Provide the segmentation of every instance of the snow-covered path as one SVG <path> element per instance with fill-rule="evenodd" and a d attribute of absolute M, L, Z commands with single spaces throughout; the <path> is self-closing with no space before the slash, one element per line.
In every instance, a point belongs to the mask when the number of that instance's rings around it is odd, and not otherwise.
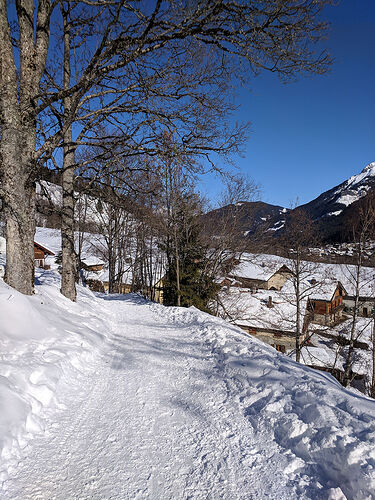
<path fill-rule="evenodd" d="M 111 327 L 113 332 L 94 371 L 77 387 L 66 386 L 65 407 L 49 415 L 50 426 L 43 437 L 36 438 L 8 486 L 5 498 L 34 499 L 113 498 L 120 499 L 151 498 L 155 499 L 182 498 L 238 498 L 241 490 L 246 498 L 256 497 L 265 487 L 266 476 L 256 474 L 259 466 L 253 469 L 255 448 L 252 439 L 253 432 L 248 420 L 236 411 L 217 366 L 217 359 L 204 344 L 199 334 L 194 338 L 190 324 L 182 328 L 177 328 L 163 320 L 158 309 L 141 303 L 136 305 L 114 300 L 105 304 L 112 316 Z M 268 474 L 270 494 L 274 484 L 281 494 L 280 481 Z"/>
<path fill-rule="evenodd" d="M 52 406 L 44 410 L 45 431 L 29 441 L 17 466 L 12 467 L 0 498 L 21 500 L 124 499 L 306 499 L 346 498 L 334 493 L 339 486 L 348 498 L 369 499 L 375 482 L 375 440 L 375 403 L 349 395 L 330 378 L 299 366 L 220 321 L 193 309 L 164 308 L 133 297 L 125 299 L 95 299 L 108 331 L 102 333 L 105 341 L 83 375 L 73 383 L 70 374 L 59 385 L 59 408 Z"/>

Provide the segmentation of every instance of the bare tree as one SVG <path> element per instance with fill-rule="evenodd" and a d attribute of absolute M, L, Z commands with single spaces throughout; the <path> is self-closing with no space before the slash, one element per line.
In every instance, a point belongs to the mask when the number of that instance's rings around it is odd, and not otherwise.
<path fill-rule="evenodd" d="M 355 350 L 355 345 L 362 333 L 363 329 L 358 328 L 358 318 L 360 306 L 360 300 L 363 289 L 369 285 L 369 280 L 374 279 L 364 275 L 363 269 L 370 238 L 375 234 L 375 200 L 373 196 L 367 198 L 359 210 L 359 217 L 356 217 L 353 221 L 351 229 L 354 248 L 355 265 L 344 266 L 344 271 L 348 281 L 352 287 L 351 294 L 354 302 L 351 313 L 352 314 L 350 326 L 349 339 L 349 344 L 345 354 L 345 367 L 343 379 L 343 385 L 348 386 L 351 384 Z"/>
<path fill-rule="evenodd" d="M 118 178 L 111 178 L 110 169 L 107 172 L 107 186 L 103 191 L 102 195 L 91 207 L 92 215 L 96 220 L 96 227 L 95 231 L 98 236 L 98 240 L 95 244 L 96 252 L 101 254 L 108 267 L 108 279 L 109 293 L 120 293 L 125 273 L 131 269 L 131 262 L 134 225 L 135 221 L 130 209 L 130 204 L 125 190 L 122 184 L 117 184 Z"/>
<path fill-rule="evenodd" d="M 292 302 L 296 309 L 295 322 L 295 349 L 296 361 L 300 362 L 302 348 L 311 337 L 307 333 L 306 310 L 304 306 L 310 296 L 320 285 L 319 281 L 313 278 L 318 266 L 305 258 L 309 255 L 308 248 L 317 245 L 317 236 L 313 226 L 313 222 L 303 210 L 296 208 L 289 215 L 285 232 L 279 239 L 279 247 L 284 255 L 288 260 L 287 265 L 291 272 L 291 281 L 293 289 L 293 295 Z"/>
<path fill-rule="evenodd" d="M 260 189 L 259 185 L 256 184 L 254 180 L 247 175 L 241 172 L 231 174 L 226 174 L 224 178 L 224 184 L 225 188 L 221 193 L 218 202 L 219 206 L 232 205 L 239 205 L 238 208 L 240 208 L 240 202 L 252 202 L 259 199 Z"/>
<path fill-rule="evenodd" d="M 258 199 L 260 190 L 259 186 L 251 179 L 242 173 L 239 173 L 226 176 L 225 187 L 218 201 L 219 208 L 230 204 L 230 210 L 226 210 L 219 209 L 211 211 L 202 218 L 203 234 L 207 249 L 207 267 L 206 272 L 214 281 L 218 283 L 230 274 L 233 269 L 239 262 L 243 254 L 248 248 L 248 241 L 241 229 L 242 225 L 241 221 L 244 215 L 249 226 L 254 222 L 248 216 L 243 201 L 254 201 Z M 220 296 L 217 292 L 215 300 L 212 301 L 212 311 L 216 314 L 220 307 L 224 307 L 224 304 L 220 303 Z M 217 216 L 220 222 L 217 224 Z"/>
<path fill-rule="evenodd" d="M 16 0 L 16 18 L 9 20 L 6 0 L 0 0 L 0 34 L 2 42 L 0 50 L 0 96 L 2 179 L 2 192 L 7 218 L 7 282 L 21 291 L 30 294 L 33 290 L 33 242 L 35 219 L 35 190 L 36 162 L 50 160 L 56 146 L 73 147 L 67 134 L 79 105 L 95 91 L 96 85 L 107 78 L 108 94 L 113 93 L 114 81 L 148 70 L 150 86 L 153 90 L 151 97 L 156 101 L 165 94 L 165 89 L 159 88 L 157 82 L 165 63 L 198 54 L 200 49 L 213 77 L 212 85 L 223 88 L 223 76 L 233 73 L 230 61 L 234 64 L 241 58 L 248 60 L 253 74 L 265 69 L 277 73 L 286 80 L 301 72 L 324 73 L 331 62 L 326 54 L 315 54 L 311 46 L 322 38 L 326 25 L 319 20 L 321 10 L 331 0 L 307 0 L 296 5 L 294 0 L 279 2 L 204 1 L 193 4 L 189 2 L 155 1 L 152 6 L 124 0 L 89 2 L 76 2 L 82 10 L 90 10 L 91 17 L 87 24 L 87 32 L 93 35 L 84 48 L 88 56 L 74 82 L 51 89 L 48 72 L 41 88 L 41 79 L 45 73 L 50 35 L 50 21 L 52 13 L 58 4 L 49 0 L 40 0 L 37 5 L 31 0 Z M 169 106 L 154 107 L 154 115 L 148 114 L 148 108 L 138 108 L 138 113 L 147 116 L 152 129 L 153 117 L 172 117 L 177 102 L 184 103 L 185 87 L 179 85 L 180 74 L 175 73 L 171 85 Z M 200 134 L 196 136 L 192 127 L 187 127 L 181 134 L 181 141 L 189 142 L 192 149 L 200 150 L 203 156 L 208 156 L 207 142 L 200 148 Z M 217 126 L 211 138 L 215 141 L 214 151 L 232 150 L 238 135 L 226 134 L 227 140 L 218 140 L 219 131 Z M 53 125 L 48 133 L 47 119 L 54 117 L 51 107 L 57 107 L 67 98 L 72 100 L 64 102 L 65 120 L 58 126 Z M 46 116 L 36 151 L 37 116 Z M 199 92 L 204 117 L 206 99 L 210 99 L 210 92 Z M 90 100 L 94 109 L 97 103 L 106 99 L 102 93 Z M 195 85 L 199 84 L 199 79 L 191 72 L 191 82 Z M 86 125 L 89 130 L 89 110 L 85 109 Z M 122 106 L 117 109 L 117 118 L 127 108 Z M 136 136 L 136 128 L 129 137 L 129 144 Z M 211 115 L 213 125 L 219 114 L 215 113 Z M 208 82 L 203 80 L 202 88 L 207 89 Z M 132 92 L 127 85 L 125 95 Z M 152 76 L 156 77 L 156 84 L 152 84 Z M 98 33 L 96 26 L 103 28 Z"/>
<path fill-rule="evenodd" d="M 372 370 L 370 375 L 370 379 L 369 388 L 368 392 L 370 396 L 371 397 L 375 399 L 375 318 L 374 316 L 372 323 L 371 345 L 370 347 L 372 356 L 371 357 Z"/>
<path fill-rule="evenodd" d="M 94 203 L 92 199 L 90 200 L 89 195 L 83 192 L 79 192 L 77 196 L 75 207 L 75 217 L 77 233 L 77 250 L 76 252 L 79 265 L 80 265 L 82 258 L 83 248 L 87 238 L 87 234 L 89 222 L 88 214 L 90 207 L 92 207 Z"/>
<path fill-rule="evenodd" d="M 132 261 L 133 290 L 152 300 L 160 300 L 160 291 L 162 287 L 161 281 L 164 275 L 166 267 L 166 257 L 164 252 L 160 247 L 160 242 L 162 241 L 164 233 L 164 210 L 161 212 L 160 198 L 152 194 L 145 197 L 139 198 L 140 207 L 135 214 L 135 248 Z"/>

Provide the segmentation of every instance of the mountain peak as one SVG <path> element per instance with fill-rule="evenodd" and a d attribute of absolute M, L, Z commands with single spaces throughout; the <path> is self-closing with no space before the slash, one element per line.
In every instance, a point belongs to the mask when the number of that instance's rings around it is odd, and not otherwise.
<path fill-rule="evenodd" d="M 370 178 L 375 177 L 375 162 L 372 162 L 365 167 L 360 174 L 355 175 L 349 178 L 344 184 L 344 189 L 357 189 L 359 189 L 354 187 L 358 185 L 362 187 L 362 184 L 367 184 L 368 181 L 372 182 L 372 180 L 368 178 Z M 339 187 L 339 189 L 343 189 L 342 187 Z"/>
<path fill-rule="evenodd" d="M 367 173 L 368 171 L 370 175 L 375 175 L 375 162 L 371 162 L 373 163 L 369 163 L 363 170 L 362 173 Z"/>

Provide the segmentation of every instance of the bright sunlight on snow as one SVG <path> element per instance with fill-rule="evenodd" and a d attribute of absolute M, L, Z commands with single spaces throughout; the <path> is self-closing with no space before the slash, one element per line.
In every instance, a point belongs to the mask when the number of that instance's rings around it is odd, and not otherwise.
<path fill-rule="evenodd" d="M 98 296 L 79 286 L 79 301 L 75 305 L 60 294 L 58 275 L 43 271 L 37 278 L 36 296 L 24 297 L 0 281 L 1 346 L 0 393 L 1 499 L 229 499 L 374 499 L 375 480 L 375 402 L 361 395 L 346 391 L 328 374 L 316 372 L 296 363 L 223 321 L 193 309 L 166 308 L 134 296 Z"/>

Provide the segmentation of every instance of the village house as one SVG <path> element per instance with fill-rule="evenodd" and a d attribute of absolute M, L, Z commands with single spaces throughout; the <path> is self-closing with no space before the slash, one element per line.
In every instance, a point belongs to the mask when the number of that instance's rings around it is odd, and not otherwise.
<path fill-rule="evenodd" d="M 375 313 L 375 296 L 359 296 L 358 298 L 357 311 L 357 315 L 361 317 L 373 317 Z M 355 297 L 350 295 L 346 295 L 343 297 L 344 307 L 344 311 L 349 314 L 353 314 L 355 306 Z"/>
<path fill-rule="evenodd" d="M 316 323 L 327 326 L 331 326 L 340 322 L 344 319 L 344 303 L 343 298 L 346 294 L 346 291 L 341 282 L 334 282 L 330 281 L 322 284 L 308 297 L 307 310 L 310 316 L 310 321 Z"/>
<path fill-rule="evenodd" d="M 153 287 L 153 300 L 158 303 L 163 304 L 163 290 L 165 277 L 164 276 L 157 280 L 154 286 Z"/>
<path fill-rule="evenodd" d="M 47 257 L 52 257 L 56 254 L 46 247 L 35 241 L 34 242 L 34 263 L 36 268 L 50 269 L 50 265 L 46 263 Z M 3 277 L 5 272 L 5 266 L 6 244 L 6 240 L 4 237 L 0 237 L 0 277 Z"/>
<path fill-rule="evenodd" d="M 83 266 L 81 272 L 84 282 L 92 291 L 104 293 L 109 292 L 109 270 L 104 268 L 104 264 L 99 261 L 88 260 L 86 261 L 91 263 Z M 125 272 L 121 278 L 120 282 L 115 285 L 114 293 L 124 294 L 132 292 L 132 278 L 131 273 Z"/>
<path fill-rule="evenodd" d="M 250 289 L 234 288 L 223 289 L 220 295 L 220 303 L 218 314 L 236 325 L 249 334 L 279 351 L 284 353 L 295 348 L 296 340 L 296 308 L 293 302 L 293 296 L 289 293 L 285 293 L 277 291 L 272 291 L 260 290 L 256 293 L 251 293 Z M 305 313 L 306 309 L 306 299 L 301 306 L 302 309 L 299 341 L 303 342 L 308 334 L 306 317 Z"/>
<path fill-rule="evenodd" d="M 280 291 L 286 282 L 292 275 L 291 270 L 284 264 L 273 262 L 261 262 L 255 258 L 250 260 L 243 259 L 233 270 L 226 279 L 221 282 L 222 286 L 231 286 L 247 288 L 254 292 L 260 289 Z"/>
<path fill-rule="evenodd" d="M 296 335 L 294 331 L 289 331 L 285 329 L 281 328 L 276 328 L 253 326 L 244 325 L 239 321 L 236 325 L 249 334 L 257 338 L 261 341 L 271 346 L 278 351 L 284 353 L 291 350 L 295 348 L 296 344 Z M 299 342 L 301 343 L 305 340 L 306 336 L 306 332 L 303 332 L 299 337 Z"/>
<path fill-rule="evenodd" d="M 49 256 L 55 256 L 55 254 L 50 250 L 39 243 L 35 241 L 34 242 L 34 257 L 35 267 L 40 268 L 46 269 L 50 269 L 50 265 L 46 263 L 46 258 Z"/>
<path fill-rule="evenodd" d="M 82 258 L 80 263 L 81 269 L 82 269 L 89 272 L 98 272 L 103 271 L 104 267 L 104 263 L 102 260 L 92 257 L 87 257 L 83 259 Z"/>

